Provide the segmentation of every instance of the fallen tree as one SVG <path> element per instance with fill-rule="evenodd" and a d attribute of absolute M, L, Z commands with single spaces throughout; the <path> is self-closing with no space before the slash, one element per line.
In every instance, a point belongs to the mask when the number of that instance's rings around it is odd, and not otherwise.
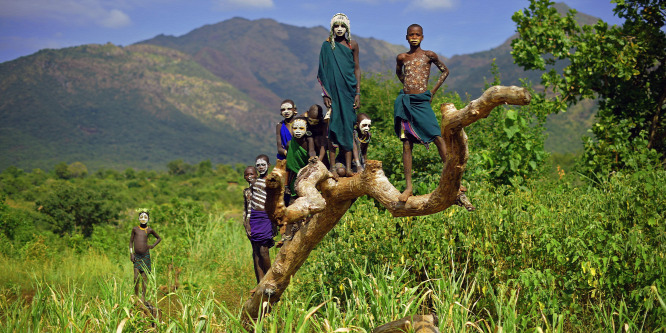
<path fill-rule="evenodd" d="M 400 202 L 397 197 L 401 194 L 389 181 L 383 171 L 381 161 L 368 160 L 365 170 L 361 173 L 349 178 L 334 179 L 325 166 L 314 157 L 298 174 L 295 187 L 299 198 L 289 206 L 285 207 L 283 197 L 286 178 L 285 161 L 279 161 L 266 181 L 267 198 L 266 203 L 266 211 L 273 222 L 283 226 L 307 221 L 280 250 L 271 268 L 258 285 L 254 294 L 244 304 L 243 313 L 246 319 L 256 319 L 270 310 L 270 306 L 278 301 L 288 286 L 292 277 L 306 260 L 312 250 L 337 223 L 349 208 L 356 198 L 366 195 L 374 198 L 395 217 L 428 215 L 442 211 L 459 201 L 463 193 L 459 192 L 461 181 L 468 157 L 467 137 L 464 131 L 465 127 L 487 116 L 497 106 L 505 104 L 518 105 L 528 105 L 532 97 L 526 89 L 518 87 L 495 86 L 486 90 L 481 97 L 471 102 L 461 110 L 457 110 L 453 104 L 442 104 L 440 108 L 442 116 L 441 129 L 442 137 L 447 145 L 449 154 L 444 162 L 439 184 L 432 193 L 410 197 L 406 202 Z"/>

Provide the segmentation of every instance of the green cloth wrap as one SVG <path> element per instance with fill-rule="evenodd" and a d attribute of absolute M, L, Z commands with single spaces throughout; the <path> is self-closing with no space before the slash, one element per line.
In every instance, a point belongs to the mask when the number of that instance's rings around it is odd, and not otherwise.
<path fill-rule="evenodd" d="M 356 113 L 353 107 L 356 93 L 357 82 L 354 70 L 355 66 L 352 50 L 346 45 L 335 42 L 336 47 L 332 51 L 330 42 L 326 41 L 322 44 L 320 53 L 319 62 L 318 78 L 327 95 L 331 98 L 331 115 L 329 127 L 329 139 L 347 151 L 352 151 L 353 147 L 353 129 L 356 119 Z"/>
<path fill-rule="evenodd" d="M 299 145 L 296 138 L 293 138 L 290 142 L 286 157 L 287 163 L 287 169 L 297 174 L 304 167 L 308 164 L 309 156 L 308 151 Z M 296 192 L 294 186 L 296 178 L 295 176 L 289 184 L 289 188 L 293 196 Z"/>
<path fill-rule="evenodd" d="M 428 143 L 433 142 L 436 136 L 441 136 L 441 131 L 439 127 L 437 119 L 431 107 L 430 102 L 432 95 L 429 90 L 420 94 L 406 94 L 401 90 L 394 104 L 394 129 L 396 134 L 400 137 L 402 127 L 401 120 L 409 122 L 413 130 L 424 143 Z"/>

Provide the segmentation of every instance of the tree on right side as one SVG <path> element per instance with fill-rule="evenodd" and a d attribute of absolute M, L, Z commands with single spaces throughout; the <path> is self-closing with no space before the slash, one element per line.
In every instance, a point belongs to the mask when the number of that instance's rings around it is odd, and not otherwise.
<path fill-rule="evenodd" d="M 625 20 L 621 26 L 611 26 L 601 20 L 592 26 L 578 24 L 575 19 L 576 10 L 571 10 L 564 16 L 560 15 L 554 7 L 554 3 L 547 0 L 531 0 L 529 7 L 512 15 L 520 36 L 512 42 L 514 62 L 527 70 L 543 70 L 542 82 L 549 97 L 548 104 L 554 112 L 561 111 L 583 99 L 599 99 L 599 109 L 592 130 L 596 139 L 585 138 L 585 150 L 579 166 L 582 173 L 591 178 L 604 178 L 615 171 L 622 170 L 634 171 L 666 163 L 666 134 L 664 116 L 666 93 L 666 34 L 663 29 L 666 21 L 666 2 L 657 0 L 615 0 L 615 15 Z M 559 62 L 566 66 L 554 66 Z"/>

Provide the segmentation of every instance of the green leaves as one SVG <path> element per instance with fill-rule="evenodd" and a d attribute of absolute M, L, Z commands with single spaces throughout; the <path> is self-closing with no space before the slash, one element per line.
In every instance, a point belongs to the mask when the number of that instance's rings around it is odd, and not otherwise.
<path fill-rule="evenodd" d="M 619 170 L 637 162 L 617 158 L 632 155 L 605 147 L 617 145 L 626 146 L 630 150 L 655 149 L 654 153 L 645 151 L 640 159 L 654 165 L 666 151 L 666 139 L 663 114 L 666 85 L 666 34 L 663 30 L 666 5 L 663 1 L 649 0 L 616 1 L 615 14 L 627 20 L 620 26 L 611 26 L 600 20 L 593 25 L 579 25 L 575 20 L 575 11 L 571 10 L 563 17 L 557 12 L 552 1 L 532 0 L 528 9 L 514 13 L 513 19 L 521 36 L 512 42 L 512 54 L 516 63 L 526 69 L 548 70 L 542 77 L 542 84 L 547 92 L 551 112 L 561 111 L 583 99 L 600 98 L 599 121 L 605 126 L 592 128 L 597 140 L 586 143 L 583 165 L 592 164 L 594 168 L 581 168 L 582 172 L 589 175 L 599 171 L 601 160 L 614 160 L 613 167 L 604 171 Z M 620 121 L 625 119 L 638 125 L 620 140 L 610 133 L 615 131 L 613 121 Z"/>

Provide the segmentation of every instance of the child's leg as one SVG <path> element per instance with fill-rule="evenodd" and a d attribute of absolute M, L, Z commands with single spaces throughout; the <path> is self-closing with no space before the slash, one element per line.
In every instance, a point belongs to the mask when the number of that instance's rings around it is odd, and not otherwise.
<path fill-rule="evenodd" d="M 138 296 L 139 280 L 139 270 L 136 268 L 134 268 L 134 292 L 135 296 Z"/>
<path fill-rule="evenodd" d="M 346 176 L 348 177 L 353 175 L 353 173 L 351 167 L 352 155 L 352 151 L 346 151 L 345 149 L 344 154 L 345 152 L 345 160 Z"/>
<path fill-rule="evenodd" d="M 406 186 L 405 190 L 398 198 L 399 201 L 404 202 L 411 196 L 413 192 L 412 187 L 412 152 L 413 144 L 410 140 L 406 139 L 403 142 L 403 163 L 404 165 Z"/>
<path fill-rule="evenodd" d="M 258 250 L 259 250 L 259 264 L 260 278 L 259 280 L 263 279 L 263 278 L 267 273 L 271 266 L 270 256 L 269 249 L 271 249 L 267 246 L 260 246 Z"/>
<path fill-rule="evenodd" d="M 256 280 L 258 284 L 263 276 L 263 274 L 260 274 L 260 261 L 259 250 L 259 246 L 253 242 L 252 243 L 252 250 L 253 264 L 255 275 Z"/>
<path fill-rule="evenodd" d="M 142 277 L 142 288 L 143 286 L 142 293 L 142 300 L 145 304 L 145 298 L 146 290 L 147 286 L 146 288 L 147 277 L 145 272 L 143 272 L 141 273 Z"/>
<path fill-rule="evenodd" d="M 444 162 L 448 153 L 447 151 L 447 147 L 445 142 L 441 136 L 436 136 L 435 140 L 434 141 L 435 144 L 438 149 L 439 154 L 442 161 L 443 162 Z"/>

